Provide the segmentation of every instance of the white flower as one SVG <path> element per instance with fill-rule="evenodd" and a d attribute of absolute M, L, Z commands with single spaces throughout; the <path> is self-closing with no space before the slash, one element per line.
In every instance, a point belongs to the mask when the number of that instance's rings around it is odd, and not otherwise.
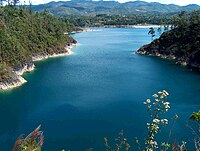
<path fill-rule="evenodd" d="M 156 141 L 152 141 L 151 139 L 150 144 L 153 145 L 157 146 L 158 145 Z"/>
<path fill-rule="evenodd" d="M 165 90 L 163 90 L 163 93 L 167 94 L 165 95 L 167 96 L 170 94 Z"/>
<path fill-rule="evenodd" d="M 158 98 L 158 95 L 156 94 L 153 95 L 154 98 Z"/>
<path fill-rule="evenodd" d="M 171 104 L 169 103 L 171 102 L 165 102 L 162 104 L 167 105 Z"/>
<path fill-rule="evenodd" d="M 166 119 L 161 119 L 161 122 L 164 124 L 168 124 L 168 120 Z"/>
<path fill-rule="evenodd" d="M 149 99 L 146 100 L 147 103 L 151 103 L 151 100 Z"/>
<path fill-rule="evenodd" d="M 169 109 L 171 107 L 169 105 L 165 105 L 165 109 Z"/>
<path fill-rule="evenodd" d="M 163 99 L 165 98 L 165 95 L 161 95 L 160 98 Z"/>
<path fill-rule="evenodd" d="M 154 124 L 153 127 L 153 129 L 154 127 L 156 134 L 159 129 L 159 126 Z"/>
<path fill-rule="evenodd" d="M 153 119 L 154 124 L 155 123 L 159 123 L 161 121 L 158 119 Z"/>

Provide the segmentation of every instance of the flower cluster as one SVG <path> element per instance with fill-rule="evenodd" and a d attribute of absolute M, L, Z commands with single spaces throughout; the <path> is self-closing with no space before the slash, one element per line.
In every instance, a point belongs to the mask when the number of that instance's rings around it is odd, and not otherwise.
<path fill-rule="evenodd" d="M 153 118 L 153 123 L 159 124 L 160 122 L 160 120 L 155 118 L 154 120 Z"/>
<path fill-rule="evenodd" d="M 165 101 L 166 97 L 170 94 L 165 90 L 161 91 L 160 91 L 156 94 L 152 95 L 153 99 L 148 99 L 144 102 L 145 106 L 146 104 L 151 118 L 151 122 L 147 123 L 148 134 L 148 138 L 147 138 L 145 143 L 146 145 L 146 151 L 153 151 L 157 149 L 158 147 L 158 145 L 156 141 L 155 140 L 155 136 L 163 126 L 168 124 L 168 120 L 166 118 L 162 118 L 162 115 L 167 112 L 170 108 L 170 102 L 167 102 Z"/>
<path fill-rule="evenodd" d="M 161 123 L 166 124 L 168 124 L 168 120 L 166 119 L 161 119 Z"/>

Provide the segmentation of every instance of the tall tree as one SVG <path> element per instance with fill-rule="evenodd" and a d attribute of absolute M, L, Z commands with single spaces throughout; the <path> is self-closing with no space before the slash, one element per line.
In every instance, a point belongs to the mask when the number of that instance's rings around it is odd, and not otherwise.
<path fill-rule="evenodd" d="M 149 29 L 148 36 L 150 33 L 151 37 L 151 40 L 153 40 L 153 38 L 155 35 L 155 31 L 153 27 L 150 27 Z"/>
<path fill-rule="evenodd" d="M 162 27 L 158 27 L 158 28 L 157 30 L 160 36 L 162 33 Z"/>
<path fill-rule="evenodd" d="M 21 1 L 19 0 L 12 0 L 12 2 L 10 3 L 12 3 L 14 7 Z"/>
<path fill-rule="evenodd" d="M 164 25 L 164 30 L 165 32 L 169 30 L 169 25 Z"/>

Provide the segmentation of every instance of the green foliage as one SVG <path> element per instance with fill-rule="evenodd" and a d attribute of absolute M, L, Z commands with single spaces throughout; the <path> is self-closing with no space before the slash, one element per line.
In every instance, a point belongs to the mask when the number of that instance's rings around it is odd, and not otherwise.
<path fill-rule="evenodd" d="M 159 39 L 155 39 L 153 42 L 146 46 L 138 50 L 139 54 L 141 52 L 144 54 L 151 54 L 151 55 L 167 57 L 170 59 L 174 59 L 177 63 L 177 64 L 181 64 L 188 65 L 188 67 L 199 70 L 200 68 L 200 37 L 200 10 L 189 13 L 187 12 L 181 12 L 180 14 L 176 16 L 172 19 L 172 23 L 171 30 L 168 31 L 169 27 L 165 25 L 165 32 L 161 35 Z"/>
<path fill-rule="evenodd" d="M 145 150 L 148 151 L 155 150 L 160 147 L 156 140 L 156 136 L 161 129 L 162 128 L 166 125 L 168 124 L 168 119 L 164 118 L 163 116 L 170 108 L 170 103 L 165 101 L 166 97 L 170 94 L 167 91 L 163 90 L 164 91 L 159 91 L 158 93 L 153 95 L 153 101 L 149 99 L 147 99 L 144 103 L 146 106 L 147 104 L 147 109 L 149 113 L 151 121 L 147 123 L 148 135 L 145 142 L 146 147 Z M 161 144 L 161 147 L 164 147 L 165 150 L 171 146 L 169 144 L 164 142 L 164 143 Z"/>
<path fill-rule="evenodd" d="M 28 64 L 32 62 L 32 56 L 43 54 L 52 54 L 56 52 L 64 51 L 64 47 L 69 43 L 73 43 L 76 41 L 67 35 L 64 35 L 64 32 L 70 32 L 73 30 L 73 26 L 65 22 L 61 19 L 52 16 L 48 11 L 44 11 L 40 13 L 32 13 L 32 11 L 26 9 L 22 6 L 18 6 L 18 8 L 12 7 L 18 3 L 18 0 L 10 1 L 11 5 L 0 7 L 0 63 L 4 64 L 4 71 L 7 69 L 11 69 L 16 70 L 21 67 L 25 64 Z M 6 78 L 9 78 L 10 72 L 8 71 L 4 74 L 0 73 L 0 79 L 1 81 Z"/>
<path fill-rule="evenodd" d="M 71 23 L 77 26 L 86 27 L 91 27 L 96 26 L 94 27 L 109 26 L 113 26 L 122 27 L 131 25 L 142 24 L 171 24 L 171 21 L 173 17 L 175 14 L 173 13 L 171 14 L 142 14 L 128 15 L 114 14 L 110 15 L 106 14 L 90 15 L 86 16 L 66 16 L 67 18 L 66 20 Z"/>
<path fill-rule="evenodd" d="M 119 134 L 119 136 L 115 139 L 116 143 L 116 145 L 113 149 L 110 145 L 109 147 L 108 139 L 106 138 L 104 138 L 104 142 L 105 148 L 106 151 L 122 151 L 124 147 L 126 151 L 128 151 L 130 147 L 129 142 L 128 144 L 127 138 L 124 137 L 124 133 L 122 130 Z"/>
<path fill-rule="evenodd" d="M 154 14 L 171 13 L 178 12 L 182 10 L 186 10 L 191 11 L 197 9 L 199 9 L 200 7 L 197 5 L 184 6 L 184 7 L 176 5 L 168 5 L 157 3 L 151 3 L 139 1 L 120 3 L 116 1 L 107 1 L 101 0 L 97 1 L 89 0 L 74 0 L 72 1 L 68 1 L 52 2 L 45 4 L 33 6 L 34 11 L 42 11 L 47 8 L 50 12 L 56 16 L 67 16 L 65 15 L 74 16 L 80 16 L 97 15 L 101 14 L 118 15 L 125 15 L 146 14 Z"/>
<path fill-rule="evenodd" d="M 7 66 L 6 64 L 2 63 L 0 63 L 0 82 L 2 82 L 6 81 L 10 79 L 12 74 L 12 69 Z"/>
<path fill-rule="evenodd" d="M 160 4 L 161 3 L 150 3 L 137 1 L 133 2 L 129 2 L 121 4 L 121 3 L 114 1 L 92 1 L 68 1 L 52 2 L 45 4 L 32 6 L 33 10 L 39 12 L 43 11 L 46 9 L 55 16 L 59 16 L 65 18 L 69 22 L 77 26 L 86 27 L 90 27 L 111 26 L 124 27 L 124 25 L 148 24 L 172 24 L 172 19 L 174 15 L 178 14 L 179 11 L 185 10 L 192 11 L 200 8 L 198 5 L 186 6 L 182 7 L 180 6 Z"/>
<path fill-rule="evenodd" d="M 191 120 L 195 121 L 200 122 L 200 111 L 196 112 L 193 112 L 191 116 L 190 117 Z"/>
<path fill-rule="evenodd" d="M 160 27 L 159 26 L 157 30 L 159 34 L 159 37 L 162 33 L 162 28 Z"/>
<path fill-rule="evenodd" d="M 196 151 L 200 151 L 200 111 L 196 111 L 198 112 L 193 112 L 191 116 L 190 115 L 190 120 L 191 120 L 195 123 L 198 125 L 195 127 L 194 127 L 187 125 L 191 130 L 194 136 L 194 142 Z"/>
<path fill-rule="evenodd" d="M 153 38 L 155 35 L 155 31 L 153 27 L 150 27 L 149 30 L 148 34 L 152 35 L 151 36 L 152 41 L 153 39 Z"/>

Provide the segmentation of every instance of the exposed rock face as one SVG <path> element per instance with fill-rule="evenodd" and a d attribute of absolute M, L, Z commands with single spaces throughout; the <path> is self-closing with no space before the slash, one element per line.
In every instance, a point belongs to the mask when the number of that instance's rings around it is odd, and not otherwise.
<path fill-rule="evenodd" d="M 28 63 L 30 64 L 24 64 L 23 67 L 17 69 L 15 72 L 17 75 L 22 75 L 26 72 L 30 72 L 34 70 L 35 66 L 33 63 Z"/>
<path fill-rule="evenodd" d="M 145 55 L 154 56 L 166 59 L 175 60 L 176 64 L 183 65 L 196 70 L 200 70 L 200 45 L 195 44 L 200 42 L 200 38 L 194 35 L 190 32 L 185 31 L 185 33 L 181 35 L 181 31 L 177 30 L 179 29 L 175 29 L 168 32 L 164 33 L 163 33 L 159 39 L 156 39 L 149 44 L 142 46 L 138 51 L 137 49 L 136 54 L 140 54 Z"/>
<path fill-rule="evenodd" d="M 159 57 L 164 59 L 177 60 L 177 64 L 178 62 L 178 58 L 174 55 L 176 54 L 169 53 L 171 54 L 164 53 L 164 50 L 160 52 L 159 49 L 160 48 L 156 48 L 158 47 L 153 45 L 155 44 L 150 43 L 150 44 L 142 46 L 141 48 L 136 51 L 136 54 L 139 54 L 152 56 Z M 163 49 L 165 49 L 164 46 Z M 181 64 L 181 61 L 180 62 Z"/>
<path fill-rule="evenodd" d="M 32 57 L 32 60 L 35 61 L 39 61 L 45 59 L 56 57 L 69 55 L 73 53 L 71 50 L 71 49 L 77 45 L 76 43 L 72 43 L 72 44 L 67 45 L 63 51 L 53 52 L 55 53 L 50 54 L 44 53 L 46 54 L 39 54 Z"/>
<path fill-rule="evenodd" d="M 21 86 L 22 85 L 27 82 L 21 75 L 22 75 L 26 72 L 30 72 L 34 70 L 35 66 L 33 63 L 33 61 L 37 61 L 49 58 L 61 56 L 69 55 L 73 53 L 71 50 L 73 47 L 77 45 L 76 42 L 74 42 L 72 43 L 67 45 L 64 50 L 55 52 L 57 53 L 49 54 L 43 54 L 37 55 L 33 57 L 32 56 L 32 61 L 28 62 L 30 63 L 25 63 L 22 65 L 14 69 L 14 70 L 10 79 L 3 82 L 0 82 L 0 90 L 5 90 L 10 89 Z"/>
<path fill-rule="evenodd" d="M 13 74 L 12 79 L 7 80 L 3 82 L 0 82 L 0 90 L 5 90 L 13 88 L 20 86 L 25 83 L 27 82 L 24 78 L 14 73 Z"/>
<path fill-rule="evenodd" d="M 180 57 L 176 56 L 175 54 L 171 53 L 168 54 L 164 53 L 164 50 L 163 51 L 159 51 L 159 47 L 157 50 L 156 47 L 151 45 L 152 44 L 150 44 L 142 46 L 139 50 L 136 51 L 136 54 L 146 55 L 158 57 L 165 59 L 174 60 L 176 63 L 177 64 L 185 66 L 189 66 L 188 58 Z M 166 48 L 162 48 L 164 49 Z M 200 65 L 199 66 L 200 68 Z"/>

